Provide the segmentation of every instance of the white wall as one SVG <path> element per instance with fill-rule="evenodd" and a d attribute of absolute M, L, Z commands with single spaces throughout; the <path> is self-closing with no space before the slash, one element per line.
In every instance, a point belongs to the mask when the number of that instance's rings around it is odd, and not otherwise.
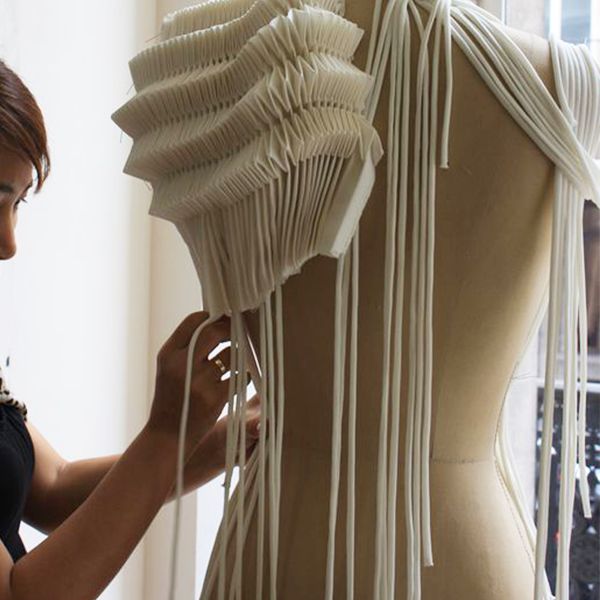
<path fill-rule="evenodd" d="M 186 247 L 172 224 L 157 220 L 152 222 L 151 321 L 149 345 L 149 358 L 150 362 L 149 385 L 153 385 L 155 374 L 155 357 L 163 343 L 187 314 L 201 309 L 200 290 L 196 274 Z M 174 503 L 170 503 L 161 510 L 150 527 L 146 537 L 146 552 L 144 600 L 164 600 L 167 596 L 171 551 Z M 195 494 L 189 494 L 182 501 L 182 525 L 179 549 L 180 565 L 177 578 L 177 600 L 190 599 L 195 595 L 196 523 L 196 503 Z"/>
<path fill-rule="evenodd" d="M 21 209 L 17 258 L 0 265 L 0 361 L 10 354 L 11 367 L 5 371 L 13 392 L 28 405 L 32 421 L 66 458 L 75 459 L 123 451 L 143 424 L 153 392 L 156 352 L 185 315 L 202 308 L 199 285 L 186 247 L 172 225 L 146 216 L 150 193 L 144 185 L 120 173 L 131 144 L 110 120 L 110 115 L 132 92 L 127 62 L 155 36 L 163 15 L 193 2 L 157 0 L 106 0 L 100 4 L 73 0 L 0 0 L 0 53 L 33 90 L 47 119 L 54 170 L 42 194 Z M 102 598 L 106 600 L 165 599 L 168 581 L 173 503 L 159 513 L 136 552 Z M 196 595 L 203 578 L 222 506 L 220 480 L 185 498 L 177 598 L 189 598 Z M 21 532 L 29 549 L 44 537 L 24 525 Z M 202 517 L 196 522 L 197 506 Z"/>
<path fill-rule="evenodd" d="M 151 361 L 150 381 L 154 376 L 154 356 L 168 335 L 187 314 L 202 309 L 200 287 L 188 250 L 180 236 L 170 223 L 155 219 L 152 223 L 152 240 L 150 357 Z M 213 542 L 222 512 L 222 478 L 218 478 L 198 491 L 184 498 L 182 517 L 182 536 L 179 549 L 180 565 L 177 580 L 177 598 L 182 600 L 197 597 L 204 577 Z M 146 549 L 145 591 L 144 600 L 164 600 L 167 590 L 174 503 L 160 511 L 147 536 Z M 159 24 L 167 13 L 196 3 L 188 0 L 157 0 L 157 33 Z"/>
<path fill-rule="evenodd" d="M 144 424 L 149 399 L 148 380 L 149 264 L 150 218 L 146 215 L 149 197 L 145 186 L 120 173 L 130 144 L 110 120 L 110 114 L 125 100 L 130 84 L 127 61 L 155 29 L 155 9 L 149 0 L 105 0 L 97 2 L 34 0 L 0 0 L 0 54 L 23 78 L 35 94 L 46 118 L 54 169 L 44 191 L 20 209 L 17 256 L 2 267 L 5 272 L 0 282 L 0 360 L 10 353 L 11 367 L 6 371 L 13 393 L 28 404 L 31 420 L 65 457 L 71 460 L 123 451 Z M 106 600 L 142 598 L 143 552 L 141 546 L 102 597 Z M 24 527 L 25 544 L 29 549 L 42 538 Z"/>

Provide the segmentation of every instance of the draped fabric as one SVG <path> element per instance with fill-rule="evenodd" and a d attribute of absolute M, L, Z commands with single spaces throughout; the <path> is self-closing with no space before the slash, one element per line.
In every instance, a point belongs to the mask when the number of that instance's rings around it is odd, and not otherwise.
<path fill-rule="evenodd" d="M 163 24 L 162 40 L 130 61 L 136 95 L 114 114 L 115 121 L 135 140 L 125 171 L 151 182 L 154 192 L 150 213 L 173 221 L 188 245 L 202 285 L 204 305 L 214 320 L 224 313 L 232 316 L 232 351 L 227 458 L 223 517 L 201 597 L 242 598 L 243 551 L 251 518 L 258 518 L 256 599 L 276 598 L 284 409 L 282 284 L 310 258 L 319 253 L 337 258 L 332 445 L 325 600 L 333 599 L 335 552 L 345 552 L 347 598 L 354 598 L 356 415 L 359 223 L 384 148 L 373 126 L 385 77 L 389 79 L 390 108 L 387 135 L 386 252 L 383 297 L 382 383 L 376 497 L 373 599 L 421 598 L 421 568 L 434 565 L 430 525 L 429 467 L 432 391 L 432 316 L 436 170 L 452 165 L 448 150 L 452 109 L 452 52 L 461 50 L 512 117 L 556 165 L 556 196 L 554 204 L 539 522 L 537 535 L 530 525 L 530 541 L 536 552 L 535 600 L 550 597 L 544 571 L 555 371 L 560 327 L 564 329 L 566 363 L 560 522 L 558 599 L 568 600 L 568 554 L 576 465 L 584 473 L 586 349 L 577 365 L 577 332 L 586 332 L 586 297 L 581 214 L 586 197 L 600 206 L 600 69 L 586 48 L 552 40 L 552 60 L 560 103 L 556 103 L 525 56 L 512 41 L 499 20 L 466 0 L 375 0 L 367 64 L 363 72 L 351 63 L 363 31 L 343 17 L 343 3 L 330 0 L 212 0 L 170 15 Z M 404 334 L 409 336 L 407 417 L 404 468 L 407 575 L 406 590 L 396 590 L 396 508 L 399 462 L 401 348 Z M 249 368 L 263 404 L 261 435 L 257 449 L 246 465 L 242 455 L 238 488 L 230 489 L 236 448 L 244 448 L 245 372 Z M 257 307 L 260 317 L 260 351 L 258 356 L 246 332 L 242 311 Z M 338 524 L 337 502 L 344 491 L 347 496 L 347 522 Z M 404 265 L 406 229 L 412 227 L 412 263 Z M 411 38 L 419 38 L 416 78 L 411 72 Z M 340 490 L 341 453 L 347 452 L 347 490 Z M 193 349 L 203 324 L 190 342 L 186 394 L 187 408 Z M 346 527 L 346 549 L 335 548 L 335 531 Z M 409 303 L 411 319 L 406 332 L 401 329 L 404 300 Z M 342 448 L 343 411 L 348 411 L 348 448 Z M 579 479 L 586 515 L 590 509 L 585 476 Z M 182 491 L 183 447 L 180 443 L 177 488 Z M 442 112 L 437 111 L 441 77 L 446 85 Z M 173 555 L 171 589 L 173 598 L 177 557 Z M 410 277 L 410 294 L 404 299 L 404 277 Z M 413 223 L 407 223 L 407 202 L 412 202 Z M 235 549 L 232 566 L 226 561 L 229 546 Z M 345 371 L 349 371 L 349 389 L 344 389 Z M 180 527 L 178 509 L 173 543 Z M 185 431 L 185 407 L 180 431 Z"/>

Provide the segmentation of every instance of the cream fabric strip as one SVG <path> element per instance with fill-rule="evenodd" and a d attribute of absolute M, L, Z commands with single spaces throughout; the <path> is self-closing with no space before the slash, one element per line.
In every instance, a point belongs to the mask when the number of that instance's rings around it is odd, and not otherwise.
<path fill-rule="evenodd" d="M 234 450 L 237 442 L 238 428 L 238 422 L 233 416 L 235 399 L 236 381 L 236 377 L 238 369 L 238 340 L 237 336 L 238 332 L 235 320 L 231 320 L 231 356 L 229 386 L 228 413 L 226 457 L 226 466 L 224 488 L 224 498 L 223 521 L 227 524 L 229 520 L 230 502 L 229 503 L 231 481 L 234 467 Z M 219 572 L 218 589 L 219 600 L 225 600 L 225 585 L 227 575 L 225 571 L 227 546 L 223 543 L 220 548 L 219 561 Z M 239 502 L 244 502 L 242 497 Z"/>
<path fill-rule="evenodd" d="M 359 294 L 359 229 L 358 226 L 352 242 L 351 267 L 351 292 L 352 296 L 351 313 L 350 356 L 349 360 L 350 366 L 348 420 L 347 499 L 346 516 L 346 552 L 347 600 L 354 600 L 355 578 L 355 530 L 356 508 L 356 438 L 357 416 L 357 384 L 358 362 L 358 316 Z"/>
<path fill-rule="evenodd" d="M 276 503 L 277 499 L 276 456 L 276 436 L 274 432 L 276 428 L 275 400 L 274 395 L 275 381 L 273 338 L 272 300 L 270 296 L 266 304 L 267 358 L 268 387 L 265 406 L 267 410 L 269 427 L 273 430 L 267 438 L 267 442 L 269 450 L 269 483 L 268 487 L 269 493 L 269 528 L 270 542 L 269 549 L 270 597 L 275 597 L 276 593 L 278 533 L 278 523 L 275 519 L 277 512 Z"/>
<path fill-rule="evenodd" d="M 283 334 L 283 312 L 281 287 L 279 284 L 275 290 L 275 340 L 277 375 L 276 418 L 274 422 L 275 431 L 272 433 L 273 438 L 276 434 L 275 456 L 276 498 L 273 517 L 274 526 L 276 529 L 276 544 L 274 548 L 274 560 L 272 564 L 273 572 L 276 574 L 277 565 L 279 532 L 282 472 L 282 460 L 285 404 L 284 383 L 284 357 Z M 274 581 L 273 589 L 276 596 L 276 585 Z"/>
<path fill-rule="evenodd" d="M 408 12 L 410 8 L 422 41 L 418 59 L 413 178 L 414 184 L 413 207 L 413 241 L 411 275 L 409 390 L 407 420 L 405 478 L 408 575 L 408 598 L 420 597 L 420 565 L 423 545 L 425 565 L 433 564 L 431 544 L 428 470 L 431 403 L 432 304 L 435 177 L 435 156 L 437 152 L 437 103 L 439 60 L 443 25 L 445 49 L 450 45 L 449 8 L 438 2 L 424 27 L 413 2 L 388 2 L 380 31 L 374 22 L 372 31 L 378 31 L 378 45 L 372 38 L 366 67 L 375 77 L 374 91 L 368 106 L 368 115 L 371 120 L 376 111 L 386 68 L 390 61 L 390 109 L 388 129 L 388 223 L 385 273 L 384 312 L 383 380 L 377 491 L 377 532 L 374 598 L 393 598 L 395 594 L 395 527 L 398 456 L 401 353 L 407 194 L 407 183 L 409 170 L 410 48 L 411 25 Z M 447 91 L 442 130 L 442 166 L 447 166 L 447 151 L 452 80 L 451 61 L 446 57 Z M 431 76 L 427 57 L 428 42 L 433 30 L 434 34 L 433 72 Z M 390 409 L 391 415 L 391 449 L 387 449 Z M 394 367 L 390 408 L 390 360 Z M 392 330 L 395 334 L 394 348 L 391 352 Z M 393 306 L 396 312 L 392 328 Z M 380 14 L 380 7 L 376 7 L 375 15 Z"/>
<path fill-rule="evenodd" d="M 246 369 L 245 348 L 243 344 L 239 344 L 238 350 L 239 354 L 238 363 L 240 367 L 237 376 L 237 406 L 235 414 L 239 422 L 238 429 L 240 433 L 239 438 L 239 444 L 237 453 L 239 469 L 239 478 L 238 487 L 241 498 L 246 498 L 246 479 L 245 466 L 246 444 L 246 393 L 247 389 L 246 378 Z M 244 531 L 244 514 L 245 502 L 239 502 L 237 506 L 237 525 L 236 550 L 234 574 L 235 588 L 235 598 L 242 598 L 242 568 L 243 562 L 242 555 L 245 538 Z M 237 330 L 237 336 L 244 336 L 240 314 L 234 314 Z"/>
<path fill-rule="evenodd" d="M 334 355 L 333 376 L 334 380 L 333 397 L 332 432 L 332 445 L 330 504 L 325 596 L 326 600 L 334 600 L 334 580 L 335 546 L 340 473 L 341 454 L 342 448 L 342 421 L 343 411 L 347 320 L 348 270 L 348 258 L 344 256 L 337 261 L 335 326 L 334 335 Z"/>
<path fill-rule="evenodd" d="M 263 372 L 262 385 L 259 389 L 262 405 L 260 421 L 261 425 L 261 432 L 259 440 L 260 488 L 259 496 L 260 500 L 258 519 L 257 552 L 257 567 L 256 600 L 260 600 L 263 596 L 263 566 L 265 523 L 265 504 L 266 490 L 265 486 L 266 476 L 266 440 L 267 412 L 264 408 L 266 404 L 267 373 Z M 261 365 L 267 365 L 265 307 L 261 304 L 259 317 L 260 323 L 260 339 Z"/>

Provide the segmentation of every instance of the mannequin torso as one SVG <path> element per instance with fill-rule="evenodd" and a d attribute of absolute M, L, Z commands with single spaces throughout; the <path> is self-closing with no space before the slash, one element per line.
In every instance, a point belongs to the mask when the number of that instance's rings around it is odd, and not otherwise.
<path fill-rule="evenodd" d="M 524 345 L 547 284 L 550 264 L 552 200 L 554 166 L 505 111 L 455 44 L 453 53 L 455 83 L 450 141 L 450 169 L 437 172 L 433 337 L 433 406 L 431 456 L 431 499 L 434 566 L 423 571 L 423 599 L 523 600 L 533 592 L 533 563 L 511 502 L 495 468 L 494 441 L 506 390 L 516 361 Z M 278 567 L 278 596 L 290 600 L 324 596 L 330 468 L 333 329 L 322 325 L 333 323 L 336 262 L 330 258 L 316 257 L 305 264 L 300 274 L 291 277 L 283 287 L 286 399 Z M 375 186 L 361 219 L 356 528 L 356 598 L 372 598 L 374 557 L 375 492 L 381 375 L 382 303 L 385 217 L 385 159 L 378 166 Z M 550 91 L 555 95 L 548 41 L 513 30 L 507 31 L 531 62 Z M 354 63 L 364 69 L 372 16 L 372 2 L 347 0 L 345 16 L 366 31 Z M 399 476 L 397 515 L 396 598 L 405 597 L 405 530 L 402 480 Z M 254 514 L 244 550 L 244 598 L 255 597 L 256 518 Z M 334 598 L 345 598 L 344 527 L 338 527 Z M 383 141 L 387 132 L 387 91 L 384 86 L 375 123 Z M 406 421 L 407 360 L 403 360 L 401 423 Z M 258 312 L 247 312 L 247 324 L 258 349 Z M 342 491 L 337 522 L 345 522 L 345 497 Z M 403 469 L 404 429 L 401 425 L 400 465 Z M 406 265 L 410 264 L 411 237 L 408 229 Z M 403 331 L 408 331 L 409 313 L 405 303 Z M 417 39 L 413 39 L 413 68 L 416 61 Z M 345 490 L 344 463 L 340 490 Z M 408 355 L 406 335 L 403 356 Z"/>

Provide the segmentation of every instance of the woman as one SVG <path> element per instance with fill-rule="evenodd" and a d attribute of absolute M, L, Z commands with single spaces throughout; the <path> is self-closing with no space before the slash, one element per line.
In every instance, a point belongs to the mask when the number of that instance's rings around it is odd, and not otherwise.
<path fill-rule="evenodd" d="M 26 407 L 11 396 L 0 371 L 0 600 L 59 599 L 80 600 L 96 598 L 122 567 L 162 505 L 173 497 L 178 431 L 186 367 L 187 347 L 193 332 L 208 316 L 204 311 L 188 315 L 166 342 L 157 355 L 157 372 L 153 402 L 147 423 L 123 454 L 72 462 L 63 459 L 27 418 Z M 18 76 L 0 60 L 0 259 L 8 260 L 16 253 L 15 232 L 19 209 L 29 190 L 40 191 L 51 169 L 43 118 L 36 101 Z M 209 362 L 208 356 L 217 345 L 229 339 L 229 321 L 225 317 L 203 329 L 196 346 L 188 427 L 186 441 L 185 492 L 195 489 L 224 471 L 226 419 L 216 421 L 227 399 L 228 382 L 221 379 L 229 364 L 229 349 L 224 350 Z M 49 536 L 30 552 L 26 552 L 18 533 L 21 519 Z M 247 426 L 248 453 L 258 438 L 258 400 L 256 396 L 249 402 Z"/>

